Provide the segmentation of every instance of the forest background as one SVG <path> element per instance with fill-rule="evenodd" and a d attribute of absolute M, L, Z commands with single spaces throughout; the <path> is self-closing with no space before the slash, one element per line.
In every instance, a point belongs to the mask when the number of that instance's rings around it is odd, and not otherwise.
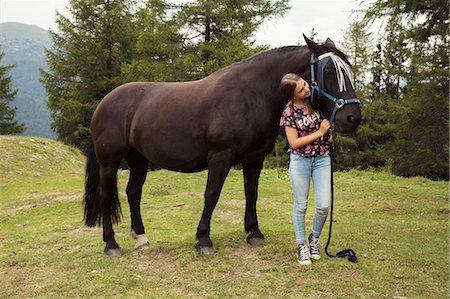
<path fill-rule="evenodd" d="M 200 79 L 217 70 L 268 48 L 255 45 L 254 34 L 263 21 L 282 17 L 289 9 L 289 1 L 207 0 L 174 4 L 163 0 L 70 0 L 68 16 L 57 15 L 58 30 L 51 32 L 51 46 L 46 51 L 48 70 L 41 70 L 41 80 L 46 90 L 52 118 L 52 127 L 61 141 L 84 150 L 89 140 L 89 122 L 96 105 L 107 93 L 120 84 L 131 81 L 184 81 Z M 358 98 L 362 100 L 363 120 L 357 132 L 352 135 L 336 135 L 337 170 L 381 168 L 400 176 L 422 176 L 435 180 L 448 180 L 449 110 L 448 2 L 442 0 L 408 1 L 376 0 L 348 26 L 343 43 L 343 50 L 348 54 L 354 70 Z M 16 134 L 23 131 L 23 125 L 14 119 L 15 110 L 9 105 L 17 92 L 11 88 L 11 78 L 8 73 L 15 65 L 4 65 L 0 56 L 0 134 Z M 266 159 L 265 167 L 285 167 L 287 163 L 286 141 L 282 129 L 273 153 Z M 383 20 L 384 33 L 374 38 L 368 29 L 375 20 Z M 306 35 L 317 42 L 314 29 Z"/>

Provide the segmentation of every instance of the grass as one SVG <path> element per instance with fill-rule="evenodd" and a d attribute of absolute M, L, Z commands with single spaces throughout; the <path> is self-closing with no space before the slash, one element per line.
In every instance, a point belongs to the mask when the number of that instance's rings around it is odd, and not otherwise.
<path fill-rule="evenodd" d="M 287 170 L 264 170 L 261 176 L 258 209 L 260 227 L 268 245 L 255 249 L 246 244 L 243 223 L 245 204 L 242 171 L 232 170 L 223 189 L 221 198 L 213 216 L 211 238 L 219 252 L 210 256 L 198 256 L 194 250 L 196 229 L 202 210 L 206 172 L 187 174 L 159 171 L 150 173 L 143 191 L 142 214 L 152 249 L 145 251 L 134 251 L 134 243 L 129 234 L 130 223 L 128 206 L 124 192 L 128 175 L 127 170 L 118 173 L 124 219 L 115 229 L 116 237 L 124 254 L 122 258 L 106 258 L 100 228 L 85 228 L 82 223 L 83 157 L 76 150 L 50 140 L 25 137 L 0 137 L 0 151 L 5 154 L 0 163 L 0 287 L 0 297 L 87 297 L 212 298 L 234 297 L 257 298 L 391 298 L 396 297 L 419 298 L 445 298 L 449 296 L 448 223 L 448 182 L 435 182 L 421 178 L 403 178 L 372 171 L 335 173 L 336 198 L 331 252 L 350 247 L 356 251 L 360 260 L 358 264 L 324 257 L 309 267 L 300 266 L 295 259 L 295 241 L 291 220 L 292 198 Z M 311 224 L 314 205 L 311 199 L 307 220 L 308 230 Z M 327 223 L 321 242 L 325 244 L 328 231 Z"/>

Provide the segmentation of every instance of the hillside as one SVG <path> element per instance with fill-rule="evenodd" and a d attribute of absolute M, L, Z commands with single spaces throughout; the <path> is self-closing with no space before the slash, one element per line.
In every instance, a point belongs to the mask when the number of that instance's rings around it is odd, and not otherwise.
<path fill-rule="evenodd" d="M 49 35 L 47 31 L 34 25 L 27 25 L 19 23 L 7 22 L 9 23 L 0 23 L 0 50 L 5 54 L 2 63 L 15 66 L 10 73 L 12 77 L 12 88 L 18 90 L 16 97 L 11 105 L 17 107 L 16 118 L 19 122 L 24 122 L 26 126 L 26 130 L 22 135 L 33 136 L 37 136 L 55 139 L 56 137 L 55 133 L 51 131 L 50 126 L 51 121 L 49 112 L 46 106 L 46 96 L 44 88 L 39 80 L 40 76 L 39 68 L 47 69 L 44 47 L 49 47 L 51 43 Z"/>
<path fill-rule="evenodd" d="M 0 151 L 2 154 L 2 159 L 0 159 L 0 176 L 4 179 L 13 181 L 18 180 L 25 181 L 23 180 L 49 176 L 47 177 L 57 178 L 59 174 L 63 173 L 67 176 L 75 174 L 82 174 L 85 159 L 80 151 L 64 144 L 53 140 L 35 137 L 15 136 L 4 136 L 0 135 Z"/>

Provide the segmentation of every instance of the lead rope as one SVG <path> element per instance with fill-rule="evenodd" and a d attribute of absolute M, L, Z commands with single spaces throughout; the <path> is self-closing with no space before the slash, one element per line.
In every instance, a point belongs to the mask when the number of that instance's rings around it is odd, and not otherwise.
<path fill-rule="evenodd" d="M 336 258 L 341 258 L 348 257 L 348 260 L 353 263 L 357 263 L 358 259 L 354 250 L 350 249 L 345 249 L 336 253 L 336 255 L 333 255 L 328 252 L 328 247 L 331 241 L 332 228 L 333 218 L 334 194 L 334 182 L 333 175 L 334 171 L 333 167 L 334 153 L 334 141 L 331 146 L 330 150 L 331 176 L 331 200 L 330 223 L 328 239 L 328 240 L 325 247 L 325 251 L 328 257 L 333 258 L 338 257 Z"/>

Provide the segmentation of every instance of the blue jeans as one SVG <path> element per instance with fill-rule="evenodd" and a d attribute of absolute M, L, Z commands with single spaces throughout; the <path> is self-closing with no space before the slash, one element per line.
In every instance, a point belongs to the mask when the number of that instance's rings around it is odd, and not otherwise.
<path fill-rule="evenodd" d="M 305 216 L 308 205 L 308 197 L 311 178 L 313 183 L 315 204 L 316 207 L 313 222 L 312 233 L 315 237 L 319 237 L 326 220 L 329 211 L 331 191 L 331 162 L 329 154 L 327 153 L 321 156 L 310 158 L 303 157 L 294 154 L 290 154 L 289 174 L 294 197 L 293 222 L 296 239 L 297 244 L 306 244 Z"/>

